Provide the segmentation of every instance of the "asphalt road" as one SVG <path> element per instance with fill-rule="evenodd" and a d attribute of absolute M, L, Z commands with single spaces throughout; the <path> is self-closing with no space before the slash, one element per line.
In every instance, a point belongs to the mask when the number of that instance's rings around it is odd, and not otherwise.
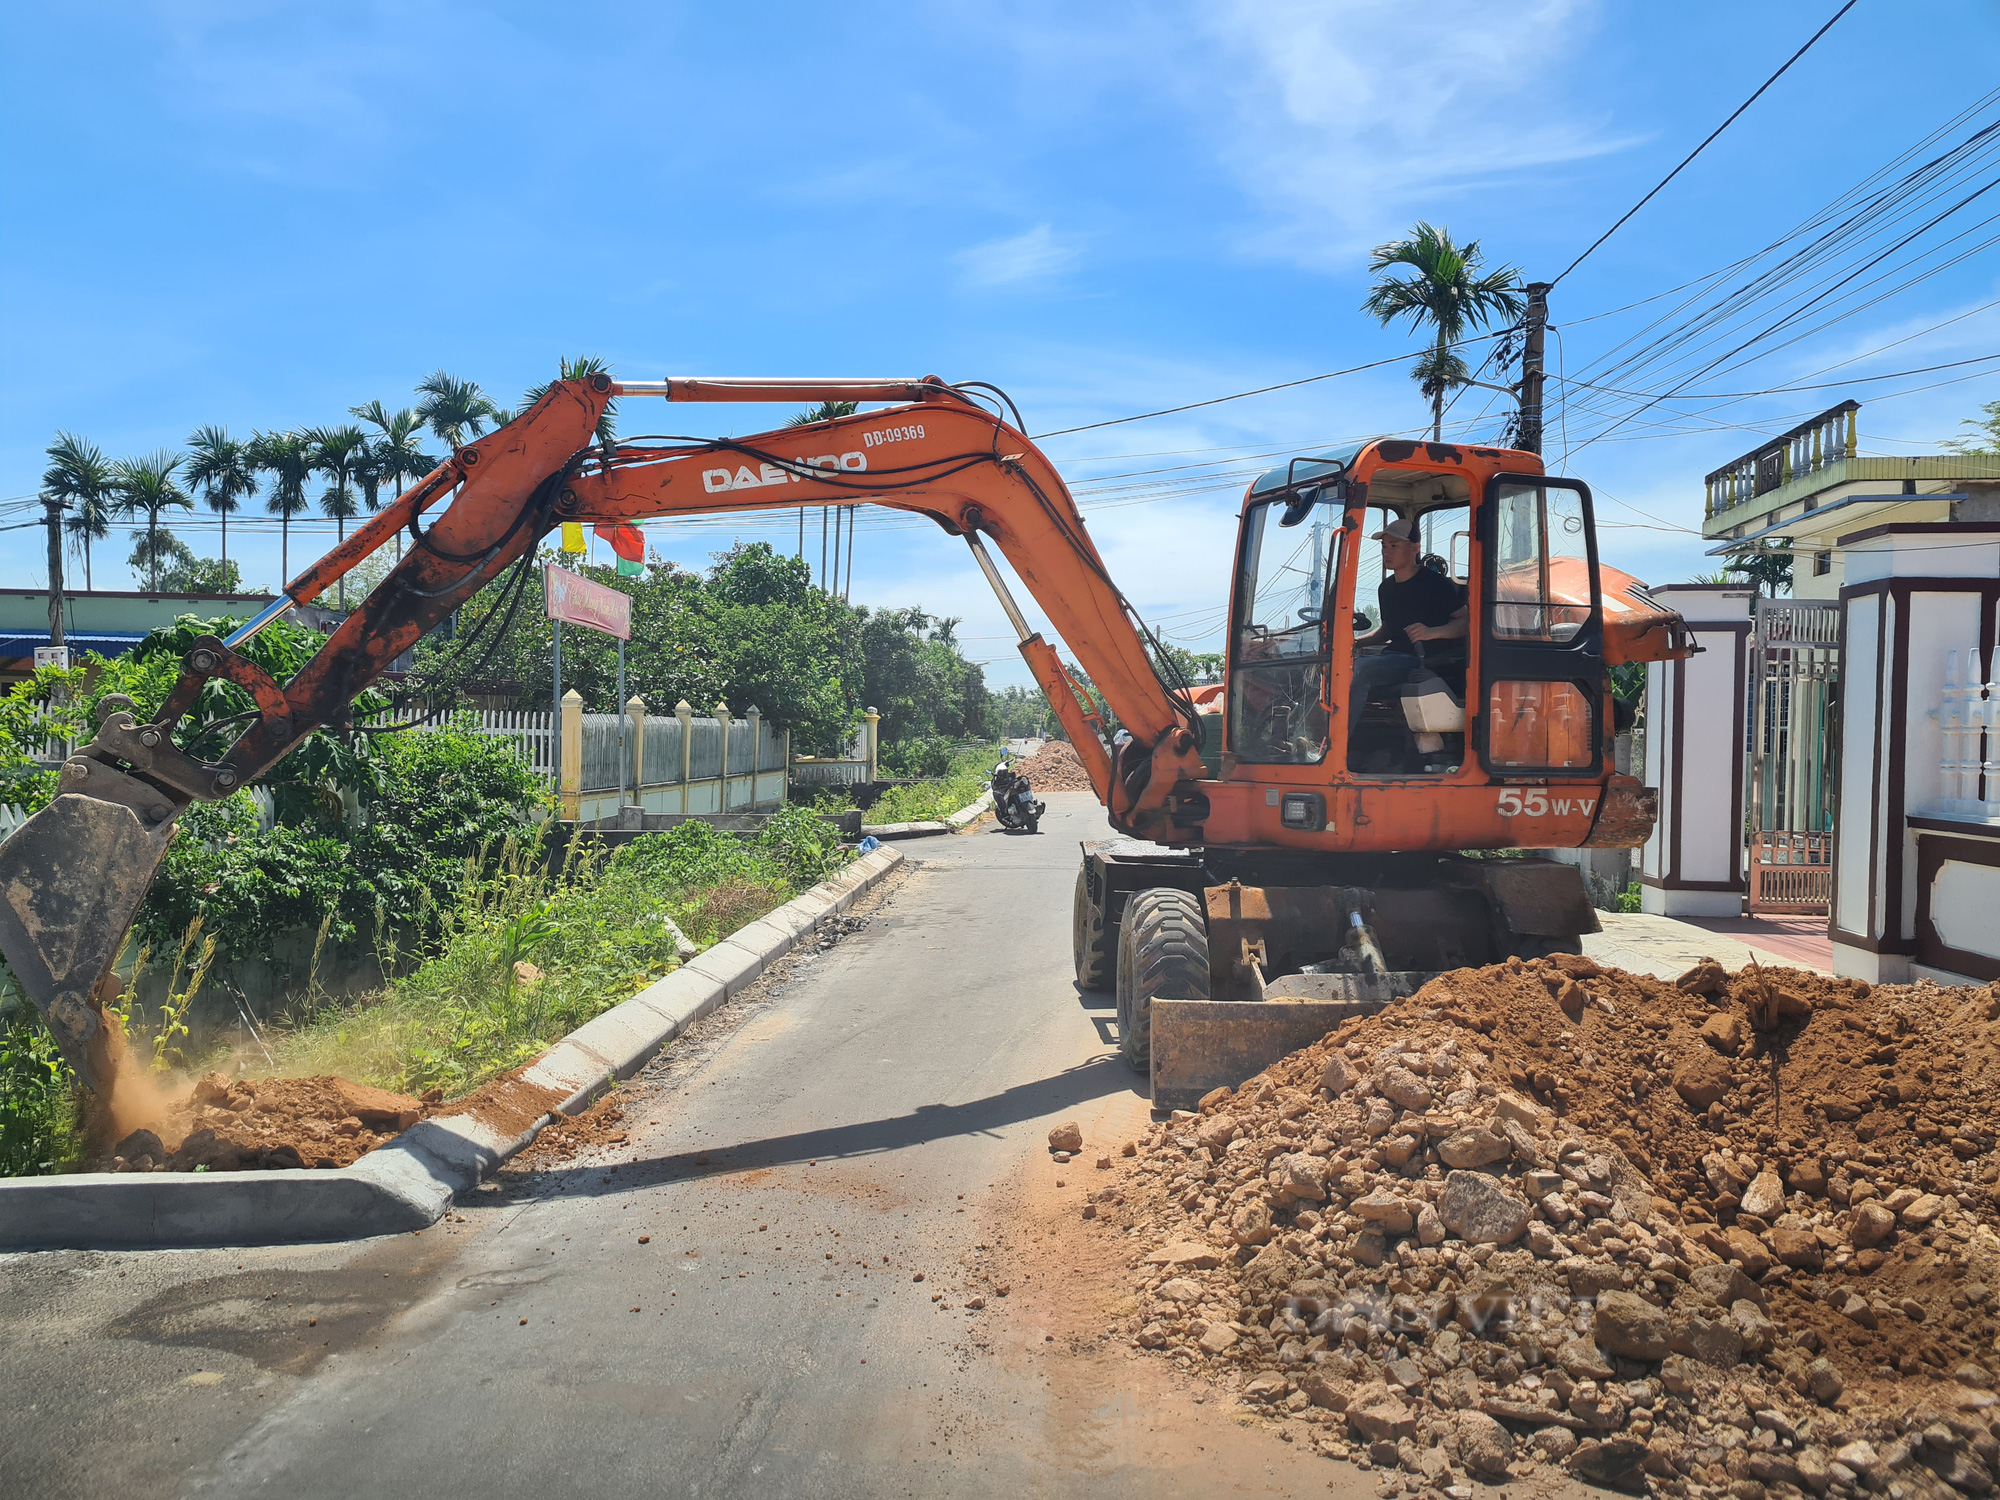
<path fill-rule="evenodd" d="M 1102 1335 L 1117 1287 L 1072 1255 L 1049 1216 L 1067 1213 L 1045 1149 L 1051 1124 L 1077 1118 L 1093 1142 L 1137 1134 L 1148 1109 L 1116 1054 L 1105 996 L 1080 997 L 1071 979 L 1069 909 L 1079 839 L 1102 835 L 1102 814 L 1085 794 L 1054 794 L 1039 838 L 994 829 L 904 845 L 911 866 L 878 897 L 864 929 L 728 1006 L 625 1093 L 622 1141 L 476 1196 L 449 1222 L 422 1233 L 347 1245 L 258 1250 L 36 1255 L 0 1259 L 0 1494 L 80 1496 L 462 1496 L 775 1496 L 1373 1493 L 1360 1474 L 1238 1425 Z"/>

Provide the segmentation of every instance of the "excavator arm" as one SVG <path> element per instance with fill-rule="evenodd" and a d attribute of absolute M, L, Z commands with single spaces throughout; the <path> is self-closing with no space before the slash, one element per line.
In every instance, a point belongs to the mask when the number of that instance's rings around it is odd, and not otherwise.
<path fill-rule="evenodd" d="M 558 506 L 562 520 L 632 520 L 707 512 L 871 503 L 923 515 L 966 542 L 1019 636 L 1019 650 L 1063 723 L 1115 825 L 1138 836 L 1172 842 L 1176 786 L 1201 777 L 1200 722 L 1189 699 L 1163 685 L 1136 617 L 1110 576 L 1061 477 L 1025 434 L 952 387 L 934 380 L 918 383 L 919 403 L 736 439 L 633 441 L 585 458 Z M 842 398 L 820 398 L 824 383 L 710 380 L 619 385 L 624 394 L 661 394 L 672 400 L 890 399 L 909 390 L 908 382 L 839 382 Z M 986 549 L 988 540 L 1005 556 L 1130 737 L 1113 759 L 1111 748 L 1051 645 L 1030 627 Z"/>
<path fill-rule="evenodd" d="M 87 1087 L 108 1085 L 117 1061 L 101 1006 L 104 983 L 173 834 L 175 818 L 193 802 L 224 797 L 267 771 L 314 729 L 337 721 L 396 658 L 509 567 L 528 568 L 541 538 L 562 521 L 635 520 L 705 512 L 874 503 L 925 515 L 966 541 L 1020 635 L 1020 650 L 1062 721 L 1116 827 L 1166 843 L 1188 818 L 1184 784 L 1201 778 L 1200 723 L 1186 697 L 1168 692 L 1155 671 L 1140 624 L 1111 580 L 1059 475 L 1021 431 L 945 381 L 685 380 L 619 383 L 598 375 L 555 383 L 526 414 L 458 451 L 289 585 L 279 600 L 226 639 L 201 638 L 188 653 L 175 691 L 145 724 L 126 701 L 105 699 L 96 735 L 63 765 L 57 796 L 0 848 L 0 952 Z M 847 400 L 902 403 L 888 409 L 741 439 L 657 439 L 594 446 L 593 432 L 608 403 L 620 395 L 699 401 Z M 411 541 L 401 562 L 288 684 L 276 683 L 236 649 L 289 608 L 310 602 L 402 529 Z M 173 732 L 210 680 L 222 678 L 248 691 L 256 718 L 218 762 L 199 761 L 176 746 Z M 1128 733 L 1114 752 L 1051 645 L 1029 627 L 983 544 L 987 538 L 1008 558 Z"/>

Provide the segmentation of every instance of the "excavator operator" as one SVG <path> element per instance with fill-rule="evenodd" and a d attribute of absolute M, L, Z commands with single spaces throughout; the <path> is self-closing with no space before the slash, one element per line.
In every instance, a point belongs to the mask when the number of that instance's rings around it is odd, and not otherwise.
<path fill-rule="evenodd" d="M 1416 536 L 1417 520 L 1409 518 L 1391 520 L 1370 538 L 1380 542 L 1385 575 L 1378 588 L 1379 625 L 1365 635 L 1357 635 L 1350 714 L 1350 755 L 1354 754 L 1365 706 L 1371 699 L 1390 696 L 1423 665 L 1440 666 L 1440 659 L 1463 658 L 1463 643 L 1468 633 L 1468 608 L 1463 589 L 1441 570 L 1424 565 Z"/>

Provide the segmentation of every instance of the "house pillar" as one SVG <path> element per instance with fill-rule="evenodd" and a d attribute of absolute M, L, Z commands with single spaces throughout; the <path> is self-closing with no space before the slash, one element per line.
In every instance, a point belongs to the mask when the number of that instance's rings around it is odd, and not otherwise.
<path fill-rule="evenodd" d="M 2000 527 L 1990 523 L 1891 524 L 1842 539 L 1847 579 L 1841 591 L 1843 648 L 1839 727 L 1840 759 L 1830 934 L 1836 973 L 1878 984 L 1929 976 L 1950 984 L 2000 980 L 2000 787 L 2000 727 L 1993 724 L 2000 688 L 1994 643 L 2000 615 Z"/>
<path fill-rule="evenodd" d="M 1748 651 L 1755 591 L 1747 586 L 1688 584 L 1650 590 L 1663 606 L 1679 611 L 1702 652 L 1686 660 L 1650 663 L 1646 670 L 1647 710 L 1643 782 L 1659 789 L 1660 817 L 1640 854 L 1641 911 L 1663 915 L 1740 916 L 1747 884 L 1744 866 L 1744 809 Z"/>

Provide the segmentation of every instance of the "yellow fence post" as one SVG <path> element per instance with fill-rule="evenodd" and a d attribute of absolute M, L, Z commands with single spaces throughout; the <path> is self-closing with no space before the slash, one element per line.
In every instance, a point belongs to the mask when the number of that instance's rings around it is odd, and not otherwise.
<path fill-rule="evenodd" d="M 625 703 L 631 746 L 631 773 L 634 803 L 643 807 L 644 744 L 646 729 L 646 704 L 640 695 L 635 694 Z"/>
<path fill-rule="evenodd" d="M 731 716 L 726 703 L 718 701 L 711 712 L 719 727 L 720 759 L 718 770 L 718 812 L 726 814 L 729 810 L 728 798 L 729 790 L 729 760 Z"/>
<path fill-rule="evenodd" d="M 877 708 L 869 707 L 865 714 L 865 750 L 868 773 L 868 780 L 871 784 L 878 779 L 879 755 L 879 714 Z"/>
<path fill-rule="evenodd" d="M 680 723 L 683 749 L 680 780 L 681 800 L 680 812 L 684 815 L 690 812 L 691 752 L 693 708 L 686 700 L 682 699 L 676 705 L 674 712 Z"/>
<path fill-rule="evenodd" d="M 573 687 L 563 695 L 560 730 L 562 747 L 561 792 L 562 818 L 573 822 L 579 818 L 582 772 L 583 698 Z"/>

